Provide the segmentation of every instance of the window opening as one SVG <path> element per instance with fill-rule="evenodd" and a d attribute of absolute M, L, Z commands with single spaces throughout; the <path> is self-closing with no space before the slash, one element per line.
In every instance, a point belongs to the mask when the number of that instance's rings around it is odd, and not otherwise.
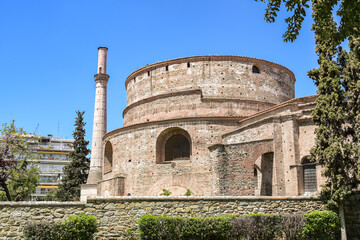
<path fill-rule="evenodd" d="M 304 188 L 304 192 L 306 193 L 310 193 L 317 192 L 317 187 L 316 168 L 316 163 L 310 162 L 310 160 L 308 158 L 303 161 L 303 164 Z"/>
<path fill-rule="evenodd" d="M 258 67 L 254 65 L 252 68 L 252 72 L 255 73 L 259 74 L 260 72 L 259 68 Z"/>
<path fill-rule="evenodd" d="M 165 145 L 165 161 L 180 160 L 189 160 L 190 158 L 190 145 L 189 141 L 184 135 L 180 134 L 176 134 L 176 135 L 171 136 L 167 141 Z"/>

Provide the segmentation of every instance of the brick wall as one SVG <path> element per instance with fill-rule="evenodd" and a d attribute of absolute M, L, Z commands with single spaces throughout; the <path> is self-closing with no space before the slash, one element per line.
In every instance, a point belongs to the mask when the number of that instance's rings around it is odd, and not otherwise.
<path fill-rule="evenodd" d="M 219 58 L 205 59 L 196 57 L 177 61 L 168 61 L 156 66 L 151 65 L 130 75 L 126 81 L 127 91 L 127 107 L 124 112 L 124 126 L 130 125 L 142 122 L 177 118 L 185 113 L 193 117 L 206 116 L 248 116 L 271 106 L 294 98 L 294 84 L 295 80 L 292 73 L 283 67 L 263 60 L 258 61 L 240 57 L 223 56 Z M 253 64 L 260 68 L 260 74 L 252 73 Z M 201 97 L 194 95 L 195 93 Z"/>

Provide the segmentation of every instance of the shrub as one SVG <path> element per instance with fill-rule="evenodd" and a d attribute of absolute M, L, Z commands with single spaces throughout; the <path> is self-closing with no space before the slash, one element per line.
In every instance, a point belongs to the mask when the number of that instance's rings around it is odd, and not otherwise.
<path fill-rule="evenodd" d="M 216 240 L 229 239 L 231 228 L 231 217 L 206 217 L 186 218 L 176 217 L 154 216 L 145 215 L 138 220 L 141 239 L 158 240 L 186 240 L 198 240 L 202 239 L 211 240 Z"/>
<path fill-rule="evenodd" d="M 222 217 L 202 217 L 188 218 L 145 215 L 138 220 L 139 232 L 140 239 L 155 240 L 220 240 L 224 239 L 231 240 L 249 239 L 254 240 L 260 240 L 283 239 L 291 240 L 302 239 L 310 240 L 314 239 L 325 240 L 339 239 L 340 225 L 338 216 L 334 212 L 328 211 L 314 211 L 305 215 L 299 214 L 287 214 L 283 216 L 270 214 L 253 214 L 236 218 L 232 216 Z"/>
<path fill-rule="evenodd" d="M 33 223 L 27 224 L 24 228 L 24 237 L 29 240 L 41 240 L 45 239 L 50 240 L 57 240 L 59 239 L 57 225 L 53 223 L 43 222 L 35 224 Z"/>
<path fill-rule="evenodd" d="M 180 235 L 180 239 L 197 239 L 216 240 L 229 239 L 232 227 L 231 221 L 231 217 L 198 217 L 194 218 L 189 218 L 184 221 L 181 230 Z"/>
<path fill-rule="evenodd" d="M 59 229 L 62 234 L 61 239 L 68 239 L 85 240 L 92 239 L 93 234 L 97 231 L 97 224 L 96 217 L 95 217 L 91 215 L 80 214 L 80 215 L 71 216 L 71 217 L 63 222 L 61 222 L 57 223 Z"/>
<path fill-rule="evenodd" d="M 143 215 L 138 221 L 141 239 L 155 240 L 178 239 L 180 238 L 178 236 L 180 231 L 179 229 L 182 224 L 183 219 L 179 217 L 167 217 L 157 216 Z"/>
<path fill-rule="evenodd" d="M 232 219 L 232 223 L 231 238 L 229 239 L 248 239 L 249 231 L 249 230 L 251 226 L 251 222 L 250 222 L 248 217 L 246 216 L 242 216 L 244 217 L 240 217 Z"/>
<path fill-rule="evenodd" d="M 281 235 L 282 225 L 283 220 L 281 215 L 259 214 L 252 214 L 250 215 L 233 219 L 232 222 L 232 238 L 235 239 L 241 239 L 241 238 L 257 240 L 267 240 L 274 239 Z"/>
<path fill-rule="evenodd" d="M 335 212 L 329 211 L 312 211 L 312 212 L 305 214 L 305 226 L 302 232 L 304 238 L 310 240 L 314 239 L 321 240 L 326 240 L 339 239 L 340 233 L 340 221 L 338 216 Z"/>
<path fill-rule="evenodd" d="M 300 238 L 301 236 L 301 232 L 305 224 L 304 214 L 287 214 L 283 216 L 283 220 L 282 231 L 286 240 L 295 240 Z"/>
<path fill-rule="evenodd" d="M 71 217 L 63 222 L 49 223 L 42 222 L 37 224 L 28 224 L 24 229 L 24 235 L 26 239 L 33 240 L 88 240 L 93 238 L 93 234 L 97 231 L 97 222 L 95 217 L 91 215 L 80 214 L 80 215 L 71 216 Z"/>

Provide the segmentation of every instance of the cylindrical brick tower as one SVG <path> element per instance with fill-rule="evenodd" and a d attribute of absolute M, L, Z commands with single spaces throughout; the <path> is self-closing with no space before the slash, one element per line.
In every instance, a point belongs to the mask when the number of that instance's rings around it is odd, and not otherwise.
<path fill-rule="evenodd" d="M 95 106 L 94 111 L 93 131 L 92 142 L 92 148 L 90 164 L 90 168 L 88 178 L 86 184 L 82 185 L 81 195 L 81 199 L 85 200 L 87 196 L 97 196 L 96 184 L 102 179 L 102 159 L 103 149 L 102 138 L 106 132 L 107 126 L 107 85 L 109 77 L 106 73 L 107 51 L 108 49 L 105 47 L 98 47 L 98 65 L 97 74 L 94 76 L 96 84 Z"/>

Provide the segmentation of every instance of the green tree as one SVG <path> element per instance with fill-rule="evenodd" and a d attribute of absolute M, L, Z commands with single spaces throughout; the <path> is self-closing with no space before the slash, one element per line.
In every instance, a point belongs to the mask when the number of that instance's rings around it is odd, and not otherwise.
<path fill-rule="evenodd" d="M 56 198 L 62 201 L 70 201 L 79 200 L 80 196 L 80 185 L 85 184 L 87 179 L 90 163 L 88 156 L 91 151 L 87 148 L 89 141 L 85 141 L 85 131 L 84 127 L 86 123 L 85 123 L 83 118 L 84 112 L 76 111 L 77 116 L 74 124 L 75 128 L 73 135 L 74 139 L 73 146 L 74 150 L 69 156 L 71 160 L 70 164 L 64 167 L 64 175 L 58 189 L 55 194 Z"/>
<path fill-rule="evenodd" d="M 38 165 L 29 160 L 33 157 L 32 148 L 26 138 L 26 132 L 21 128 L 17 128 L 14 120 L 9 124 L 5 123 L 1 129 L 0 146 L 0 185 L 1 189 L 0 198 L 1 200 L 16 201 L 21 201 L 30 199 L 31 193 L 34 193 L 39 180 L 39 170 Z"/>
<path fill-rule="evenodd" d="M 11 169 L 8 185 L 9 189 L 12 200 L 17 201 L 23 201 L 31 199 L 31 194 L 34 193 L 39 182 L 39 173 L 40 173 L 38 165 L 32 162 L 30 162 L 26 159 L 21 159 L 16 169 Z"/>
<path fill-rule="evenodd" d="M 348 121 L 351 127 L 347 129 L 354 143 L 359 143 L 360 137 L 360 32 L 359 30 L 357 36 L 350 37 L 349 43 L 350 52 L 342 51 L 340 55 L 340 63 L 341 63 L 344 81 L 344 88 L 347 93 L 347 107 Z M 357 175 L 358 179 L 360 179 L 360 149 L 359 144 L 354 144 L 354 153 L 353 158 L 358 160 L 358 169 L 354 169 L 355 171 L 351 175 Z M 356 170 L 358 171 L 356 174 Z"/>
<path fill-rule="evenodd" d="M 334 23 L 333 18 L 329 19 L 329 12 L 333 13 L 334 8 L 337 7 L 336 15 L 339 17 L 338 25 L 336 22 L 336 32 L 326 33 L 328 32 L 322 32 L 319 36 L 323 39 L 327 39 L 327 41 L 332 41 L 340 43 L 351 36 L 355 36 L 357 33 L 356 29 L 360 29 L 360 4 L 358 0 L 283 0 L 254 0 L 267 3 L 267 7 L 265 11 L 265 20 L 270 23 L 275 22 L 278 13 L 283 4 L 287 11 L 293 13 L 284 20 L 287 24 L 287 29 L 283 36 L 284 41 L 289 42 L 287 41 L 293 42 L 297 37 L 302 27 L 303 22 L 306 16 L 306 9 L 310 7 L 310 2 L 312 3 L 313 15 L 312 15 L 314 22 L 313 28 L 317 25 L 320 29 Z"/>
<path fill-rule="evenodd" d="M 317 125 L 315 145 L 311 151 L 311 157 L 313 161 L 317 161 L 324 166 L 324 176 L 328 179 L 322 190 L 322 195 L 330 207 L 338 207 L 341 221 L 342 239 L 346 239 L 345 225 L 343 205 L 344 200 L 350 196 L 353 190 L 359 183 L 359 154 L 360 118 L 359 93 L 360 89 L 359 76 L 359 55 L 360 2 L 356 0 L 312 0 L 312 15 L 314 22 L 312 29 L 315 33 L 316 53 L 318 57 L 319 68 L 309 71 L 308 75 L 316 83 L 318 96 L 313 114 L 313 122 Z M 302 25 L 310 0 L 269 0 L 265 16 L 266 21 L 274 22 L 282 3 L 286 6 L 287 11 L 293 11 L 293 15 L 285 20 L 288 24 L 288 28 L 283 37 L 285 41 L 294 41 L 298 35 Z M 348 38 L 350 50 L 349 54 L 342 49 L 341 44 Z M 337 23 L 334 19 L 335 13 L 340 20 Z"/>

